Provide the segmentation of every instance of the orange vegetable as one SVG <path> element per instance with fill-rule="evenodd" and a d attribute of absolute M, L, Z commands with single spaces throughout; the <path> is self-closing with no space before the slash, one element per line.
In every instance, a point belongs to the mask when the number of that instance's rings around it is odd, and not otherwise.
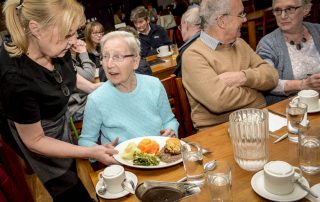
<path fill-rule="evenodd" d="M 144 139 L 139 142 L 138 147 L 139 148 L 141 152 L 153 154 L 158 155 L 159 153 L 160 146 L 159 145 L 157 142 L 147 138 Z"/>

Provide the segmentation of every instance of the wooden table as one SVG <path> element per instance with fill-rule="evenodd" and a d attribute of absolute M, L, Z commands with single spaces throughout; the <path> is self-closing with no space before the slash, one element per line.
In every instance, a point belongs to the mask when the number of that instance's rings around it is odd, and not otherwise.
<path fill-rule="evenodd" d="M 172 56 L 160 58 L 158 58 L 164 61 L 166 62 L 157 64 L 151 66 L 151 71 L 152 69 L 153 76 L 158 77 L 160 80 L 168 77 L 173 73 L 176 67 L 176 57 L 172 55 Z M 153 55 L 146 58 L 147 62 L 157 59 L 157 55 Z"/>
<path fill-rule="evenodd" d="M 252 177 L 256 172 L 245 171 L 238 166 L 233 157 L 231 141 L 227 131 L 228 123 L 225 123 L 188 137 L 187 140 L 198 142 L 202 147 L 213 149 L 213 153 L 204 157 L 204 163 L 213 159 L 220 160 L 226 160 L 231 164 L 232 170 L 232 183 L 233 201 L 268 201 L 255 193 L 251 186 L 250 182 Z M 140 183 L 146 180 L 173 181 L 176 181 L 185 176 L 183 166 L 184 165 L 180 164 L 168 168 L 152 170 L 146 170 L 130 168 L 131 167 L 125 167 L 125 169 L 136 174 Z M 297 144 L 290 142 L 286 139 L 276 144 L 271 143 L 276 139 L 270 137 L 269 140 L 270 160 L 282 160 L 287 162 L 294 166 L 298 166 L 298 155 Z M 201 193 L 192 197 L 187 198 L 183 201 L 208 201 L 210 197 L 206 186 Z M 311 186 L 320 182 L 320 174 L 314 175 L 310 175 L 303 173 L 304 177 L 309 181 L 310 186 Z M 285 113 L 285 107 L 287 100 L 268 107 L 279 112 Z M 320 114 L 315 113 L 308 115 L 311 125 L 320 124 Z M 129 195 L 114 201 L 137 201 L 136 197 L 133 195 Z M 99 171 L 90 173 L 93 184 L 97 184 L 97 175 Z M 288 131 L 284 128 L 283 128 L 275 132 L 280 135 L 281 135 Z M 306 198 L 300 201 L 307 201 Z M 99 198 L 103 201 L 107 201 L 106 200 Z"/>

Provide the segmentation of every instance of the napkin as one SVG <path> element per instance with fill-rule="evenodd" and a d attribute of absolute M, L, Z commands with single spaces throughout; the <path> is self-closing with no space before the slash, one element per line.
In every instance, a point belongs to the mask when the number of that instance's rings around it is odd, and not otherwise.
<path fill-rule="evenodd" d="M 280 129 L 281 128 L 285 126 L 287 126 L 287 119 L 274 114 L 269 112 L 269 131 L 273 132 Z"/>

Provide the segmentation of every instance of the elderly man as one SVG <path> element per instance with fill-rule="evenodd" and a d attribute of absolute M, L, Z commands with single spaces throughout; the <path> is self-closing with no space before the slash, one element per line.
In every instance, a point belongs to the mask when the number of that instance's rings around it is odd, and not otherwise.
<path fill-rule="evenodd" d="M 200 36 L 200 24 L 201 22 L 199 14 L 199 6 L 193 6 L 188 9 L 182 16 L 181 20 L 181 24 L 179 28 L 181 32 L 184 43 L 185 42 L 179 49 L 179 54 L 176 60 L 177 64 L 177 66 L 175 72 L 174 72 L 176 76 L 181 77 L 181 71 L 182 55 L 187 48 Z"/>
<path fill-rule="evenodd" d="M 197 129 L 203 129 L 228 121 L 228 116 L 232 111 L 243 108 L 261 108 L 266 106 L 265 99 L 261 92 L 274 88 L 277 85 L 278 77 L 277 71 L 270 65 L 263 60 L 251 49 L 247 43 L 240 38 L 240 30 L 242 23 L 246 22 L 246 16 L 241 0 L 202 0 L 200 7 L 200 14 L 202 29 L 200 36 L 185 52 L 182 57 L 182 74 L 183 83 L 186 89 L 190 104 L 193 123 Z"/>
<path fill-rule="evenodd" d="M 157 53 L 156 49 L 161 46 L 164 45 L 168 45 L 172 43 L 169 39 L 165 30 L 161 26 L 153 24 L 150 24 L 149 14 L 148 10 L 143 7 L 144 6 L 140 6 L 132 10 L 131 14 L 130 19 L 134 24 L 135 27 L 139 33 L 139 38 L 141 45 L 141 57 L 144 57 L 157 54 Z"/>

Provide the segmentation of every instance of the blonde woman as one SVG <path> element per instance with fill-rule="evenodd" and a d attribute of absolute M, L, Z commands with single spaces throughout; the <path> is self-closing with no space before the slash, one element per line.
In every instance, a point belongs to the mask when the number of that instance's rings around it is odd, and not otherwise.
<path fill-rule="evenodd" d="M 11 36 L 12 41 L 4 45 L 0 52 L 0 96 L 2 109 L 9 125 L 12 134 L 3 134 L 12 137 L 31 166 L 55 201 L 90 201 L 91 199 L 77 175 L 74 158 L 94 158 L 105 164 L 116 163 L 111 155 L 117 153 L 112 144 L 108 145 L 98 145 L 91 147 L 82 147 L 72 144 L 68 124 L 68 115 L 67 106 L 70 95 L 75 87 L 89 94 L 101 84 L 93 84 L 76 74 L 73 66 L 69 49 L 76 41 L 76 32 L 78 27 L 85 22 L 83 7 L 74 0 L 6 0 L 3 9 L 6 21 L 6 26 Z"/>

